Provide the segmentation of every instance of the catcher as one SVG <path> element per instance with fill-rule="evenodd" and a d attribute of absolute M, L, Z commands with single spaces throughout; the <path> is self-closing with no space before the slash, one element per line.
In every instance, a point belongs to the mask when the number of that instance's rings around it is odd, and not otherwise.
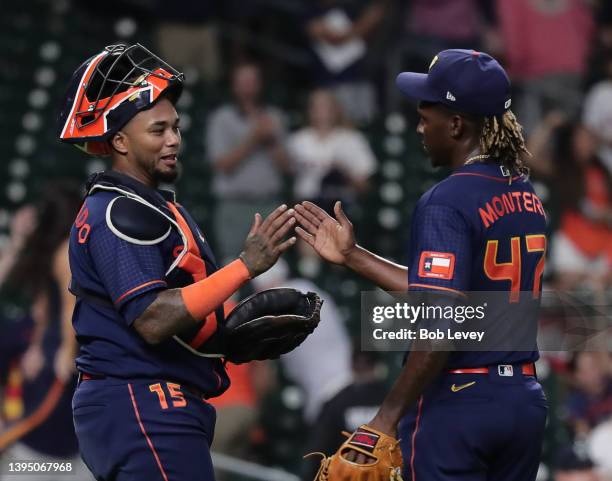
<path fill-rule="evenodd" d="M 73 417 L 82 457 L 97 480 L 215 480 L 209 450 L 214 430 L 215 410 L 205 399 L 220 395 L 229 385 L 222 358 L 237 362 L 273 358 L 296 347 L 317 325 L 321 303 L 315 293 L 304 294 L 290 289 L 268 290 L 242 302 L 224 319 L 223 302 L 247 281 L 270 268 L 284 251 L 295 243 L 295 237 L 284 238 L 295 223 L 293 210 L 281 205 L 264 220 L 257 213 L 240 257 L 219 270 L 208 243 L 188 212 L 175 200 L 174 193 L 158 189 L 160 183 L 176 180 L 181 136 L 175 104 L 181 93 L 183 75 L 140 45 L 111 45 L 82 64 L 74 73 L 60 114 L 59 138 L 91 154 L 111 157 L 112 170 L 90 177 L 85 198 L 70 233 L 69 254 L 72 275 L 71 290 L 77 297 L 72 321 L 80 347 L 76 364 L 81 376 L 73 400 Z"/>

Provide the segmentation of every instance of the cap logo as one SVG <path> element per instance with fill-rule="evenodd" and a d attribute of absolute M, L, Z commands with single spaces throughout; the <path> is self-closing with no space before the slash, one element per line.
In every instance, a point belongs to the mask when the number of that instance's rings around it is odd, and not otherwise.
<path fill-rule="evenodd" d="M 438 60 L 438 55 L 436 55 L 432 60 L 429 66 L 429 70 L 433 69 L 432 68 Z"/>
<path fill-rule="evenodd" d="M 456 100 L 455 96 L 449 91 L 447 91 L 446 95 L 446 99 L 451 101 L 455 102 Z"/>
<path fill-rule="evenodd" d="M 511 99 L 509 99 L 505 102 L 504 107 L 506 109 L 508 109 L 511 105 Z"/>

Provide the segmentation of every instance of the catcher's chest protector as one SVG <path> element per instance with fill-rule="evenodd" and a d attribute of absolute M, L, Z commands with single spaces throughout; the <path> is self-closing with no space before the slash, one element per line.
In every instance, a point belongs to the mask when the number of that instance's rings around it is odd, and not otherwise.
<path fill-rule="evenodd" d="M 87 196 L 92 195 L 100 191 L 118 192 L 121 196 L 109 203 L 106 219 L 108 226 L 117 235 L 128 242 L 140 244 L 152 244 L 163 241 L 172 231 L 178 234 L 182 240 L 182 245 L 173 252 L 174 259 L 166 271 L 165 278 L 168 288 L 179 288 L 201 280 L 218 270 L 212 251 L 197 227 L 184 210 L 175 202 L 163 200 L 156 191 L 127 176 L 115 171 L 108 171 L 92 175 L 87 184 Z M 184 341 L 195 338 L 200 325 L 195 325 L 192 333 L 187 332 L 173 338 L 180 344 L 194 354 L 206 357 L 221 357 L 218 355 L 208 355 L 197 350 L 200 346 Z M 220 324 L 224 322 L 223 305 L 209 315 L 206 320 Z M 93 297 L 74 283 L 70 288 L 76 295 L 88 298 Z M 94 302 L 112 304 L 110 299 L 105 300 L 97 297 Z"/>

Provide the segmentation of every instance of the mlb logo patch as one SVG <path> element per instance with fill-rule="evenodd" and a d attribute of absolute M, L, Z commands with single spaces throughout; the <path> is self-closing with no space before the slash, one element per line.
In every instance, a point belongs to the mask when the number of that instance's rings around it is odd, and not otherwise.
<path fill-rule="evenodd" d="M 499 376 L 508 377 L 512 377 L 513 375 L 513 366 L 511 365 L 498 365 L 498 372 Z"/>
<path fill-rule="evenodd" d="M 446 253 L 427 251 L 421 253 L 418 273 L 419 277 L 426 278 L 434 278 L 438 279 L 451 280 L 454 274 L 455 255 L 451 253 Z"/>

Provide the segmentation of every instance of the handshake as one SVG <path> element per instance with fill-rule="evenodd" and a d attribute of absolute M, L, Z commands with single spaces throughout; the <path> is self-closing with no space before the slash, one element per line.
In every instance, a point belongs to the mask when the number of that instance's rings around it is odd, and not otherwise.
<path fill-rule="evenodd" d="M 335 264 L 345 264 L 356 246 L 352 225 L 342 209 L 340 201 L 336 203 L 334 208 L 335 218 L 331 216 L 315 204 L 305 201 L 289 209 L 284 204 L 275 210 L 263 221 L 260 214 L 256 214 L 254 222 L 245 241 L 244 249 L 240 255 L 252 278 L 264 272 L 274 265 L 282 253 L 297 242 L 297 237 L 293 235 L 286 240 L 285 236 L 292 230 L 307 243 L 324 259 Z"/>

